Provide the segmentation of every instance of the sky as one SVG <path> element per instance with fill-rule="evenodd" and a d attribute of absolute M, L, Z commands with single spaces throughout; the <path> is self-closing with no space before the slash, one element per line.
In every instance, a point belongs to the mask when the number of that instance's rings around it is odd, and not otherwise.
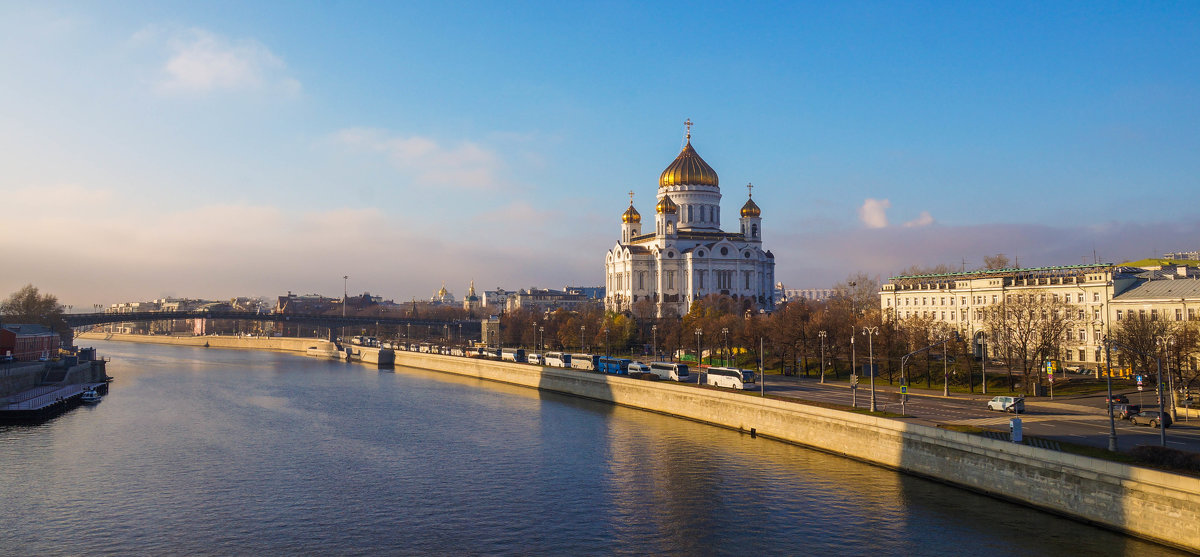
<path fill-rule="evenodd" d="M 428 298 L 443 284 L 460 299 L 472 279 L 480 289 L 602 285 L 604 253 L 617 242 L 629 191 L 650 229 L 659 175 L 683 147 L 685 119 L 693 120 L 692 145 L 721 177 L 724 228 L 733 231 L 750 182 L 762 211 L 764 247 L 776 255 L 776 280 L 791 288 L 823 288 L 859 272 L 885 279 L 913 265 L 976 268 L 997 252 L 1026 267 L 1126 261 L 1200 247 L 1200 2 L 649 2 L 2 2 L 0 19 L 0 296 L 31 283 L 78 311 L 99 304 L 176 297 L 206 298 L 371 292 L 397 301 Z"/>

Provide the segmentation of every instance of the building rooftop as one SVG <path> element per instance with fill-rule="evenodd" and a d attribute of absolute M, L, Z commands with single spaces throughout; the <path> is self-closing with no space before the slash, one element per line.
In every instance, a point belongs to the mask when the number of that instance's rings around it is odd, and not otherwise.
<path fill-rule="evenodd" d="M 1171 300 L 1200 298 L 1200 280 L 1194 278 L 1179 278 L 1174 280 L 1163 278 L 1155 280 L 1149 280 L 1131 288 L 1113 298 L 1114 302 L 1141 300 Z"/>
<path fill-rule="evenodd" d="M 988 270 L 981 270 L 950 273 L 915 275 L 901 275 L 889 277 L 889 280 L 933 278 L 978 278 L 992 276 L 1010 276 L 1016 274 L 1041 275 L 1075 275 L 1082 272 L 1095 271 L 1106 271 L 1111 269 L 1115 272 L 1137 272 L 1133 270 L 1125 270 L 1126 266 L 1116 266 L 1106 263 L 1104 264 L 1095 264 L 1025 268 L 1011 268 Z"/>

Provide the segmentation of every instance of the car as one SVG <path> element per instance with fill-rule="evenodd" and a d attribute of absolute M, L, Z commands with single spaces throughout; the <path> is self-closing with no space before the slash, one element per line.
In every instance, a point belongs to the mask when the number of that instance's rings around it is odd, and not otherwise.
<path fill-rule="evenodd" d="M 1119 394 L 1114 394 L 1111 398 L 1106 397 L 1106 403 L 1119 403 L 1126 404 L 1130 401 L 1128 399 L 1125 395 Z"/>
<path fill-rule="evenodd" d="M 1112 411 L 1114 416 L 1119 419 L 1126 420 L 1130 419 L 1134 415 L 1141 411 L 1140 405 L 1118 403 L 1113 405 Z"/>
<path fill-rule="evenodd" d="M 1159 427 L 1160 423 L 1164 427 L 1170 427 L 1172 422 L 1170 415 L 1159 411 L 1149 410 L 1137 413 L 1130 417 L 1130 422 L 1134 425 L 1148 425 L 1155 428 Z"/>
<path fill-rule="evenodd" d="M 997 396 L 990 400 L 987 404 L 989 410 L 1002 411 L 1016 413 L 1025 412 L 1024 397 L 1002 396 Z"/>

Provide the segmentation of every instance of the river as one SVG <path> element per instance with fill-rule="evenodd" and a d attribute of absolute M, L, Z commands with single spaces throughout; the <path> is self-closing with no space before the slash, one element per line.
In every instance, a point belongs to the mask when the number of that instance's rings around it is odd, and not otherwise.
<path fill-rule="evenodd" d="M 7 555 L 121 554 L 562 555 L 1171 555 L 1170 549 L 1030 509 L 840 457 L 670 417 L 565 396 L 415 369 L 378 370 L 365 366 L 288 354 L 95 341 L 116 380 L 100 405 L 79 408 L 38 426 L 0 426 L 0 553 Z"/>

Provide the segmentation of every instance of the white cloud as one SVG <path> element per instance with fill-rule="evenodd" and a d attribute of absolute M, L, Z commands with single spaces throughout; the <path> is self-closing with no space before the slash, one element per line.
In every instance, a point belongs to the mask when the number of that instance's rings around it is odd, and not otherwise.
<path fill-rule="evenodd" d="M 868 198 L 858 210 L 859 219 L 869 228 L 883 228 L 888 226 L 887 209 L 890 208 L 890 201 L 886 199 L 880 199 Z"/>
<path fill-rule="evenodd" d="M 365 128 L 348 128 L 334 134 L 335 142 L 355 148 L 385 154 L 394 167 L 413 176 L 418 181 L 426 184 L 447 186 L 468 189 L 488 189 L 497 186 L 497 174 L 502 164 L 497 153 L 473 142 L 464 141 L 453 147 L 444 146 L 432 139 L 419 136 L 395 136 L 381 130 Z"/>
<path fill-rule="evenodd" d="M 928 226 L 935 221 L 928 211 L 922 211 L 918 218 L 904 223 L 904 227 L 912 228 Z"/>
<path fill-rule="evenodd" d="M 166 44 L 172 54 L 163 67 L 163 76 L 157 87 L 161 91 L 171 93 L 202 93 L 220 90 L 268 90 L 292 95 L 300 90 L 299 82 L 287 74 L 285 63 L 265 46 L 252 39 L 229 39 L 202 29 L 191 29 L 184 32 L 175 33 L 167 39 Z M 157 28 L 149 27 L 135 34 L 131 40 L 135 43 L 144 43 L 161 34 Z"/>

